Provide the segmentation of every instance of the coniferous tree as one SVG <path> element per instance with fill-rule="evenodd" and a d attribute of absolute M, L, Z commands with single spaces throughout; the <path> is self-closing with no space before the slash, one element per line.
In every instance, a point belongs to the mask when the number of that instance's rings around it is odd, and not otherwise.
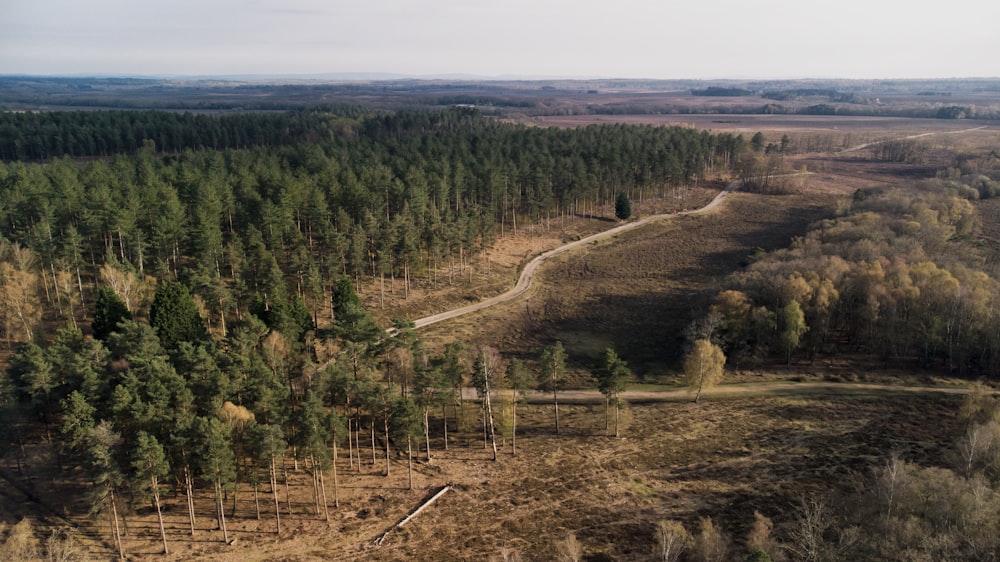
<path fill-rule="evenodd" d="M 616 197 L 615 204 L 615 216 L 620 220 L 626 220 L 630 218 L 632 213 L 631 203 L 627 194 L 625 191 L 619 191 Z"/>
<path fill-rule="evenodd" d="M 87 439 L 85 464 L 87 472 L 93 484 L 89 494 L 90 513 L 94 515 L 105 511 L 111 515 L 113 538 L 121 559 L 125 559 L 124 547 L 122 542 L 117 507 L 118 492 L 125 478 L 119 463 L 120 448 L 122 443 L 121 435 L 115 431 L 112 422 L 102 421 L 90 433 Z"/>
<path fill-rule="evenodd" d="M 410 397 L 396 397 L 391 406 L 389 435 L 398 443 L 406 440 L 408 467 L 408 489 L 413 489 L 412 450 L 412 438 L 421 433 L 421 417 L 419 409 L 415 402 Z"/>
<path fill-rule="evenodd" d="M 169 554 L 166 535 L 160 502 L 161 482 L 169 473 L 169 465 L 164 450 L 156 438 L 144 432 L 140 432 L 131 456 L 133 472 L 133 486 L 142 495 L 150 498 L 156 511 L 163 545 L 163 554 Z"/>
<path fill-rule="evenodd" d="M 97 297 L 95 301 L 92 327 L 94 337 L 101 340 L 106 340 L 111 333 L 116 330 L 119 323 L 124 320 L 132 320 L 132 314 L 128 309 L 125 304 L 110 287 L 103 286 L 98 289 Z"/>
<path fill-rule="evenodd" d="M 540 390 L 553 393 L 553 408 L 556 434 L 560 433 L 558 401 L 558 392 L 563 389 L 566 383 L 566 355 L 565 350 L 561 342 L 557 342 L 543 348 L 539 360 L 538 386 Z"/>
<path fill-rule="evenodd" d="M 511 389 L 512 397 L 511 403 L 512 407 L 512 420 L 511 427 L 512 449 L 512 454 L 516 455 L 517 404 L 526 402 L 528 396 L 534 383 L 534 380 L 531 373 L 523 364 L 520 360 L 514 359 L 509 362 L 504 375 L 506 385 Z"/>
<path fill-rule="evenodd" d="M 631 374 L 625 362 L 611 348 L 607 348 L 603 353 L 594 372 L 600 392 L 606 396 L 605 429 L 609 428 L 608 411 L 612 401 L 616 410 L 615 423 L 615 436 L 619 437 L 619 412 L 621 408 L 620 393 L 625 390 L 627 379 Z"/>
<path fill-rule="evenodd" d="M 181 282 L 167 281 L 158 286 L 149 313 L 150 325 L 154 327 L 165 348 L 172 351 L 180 342 L 197 342 L 205 339 L 205 329 L 198 309 L 187 288 Z"/>
<path fill-rule="evenodd" d="M 204 481 L 212 483 L 218 527 L 222 532 L 224 542 L 229 542 L 228 533 L 225 517 L 225 506 L 223 500 L 225 490 L 231 485 L 235 478 L 235 459 L 231 444 L 228 430 L 218 418 L 198 418 L 195 423 L 195 432 L 198 437 L 199 471 Z"/>

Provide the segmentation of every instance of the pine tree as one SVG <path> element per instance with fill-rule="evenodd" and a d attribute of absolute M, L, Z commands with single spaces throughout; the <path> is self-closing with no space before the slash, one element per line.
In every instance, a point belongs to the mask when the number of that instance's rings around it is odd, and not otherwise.
<path fill-rule="evenodd" d="M 109 287 L 103 286 L 99 288 L 94 307 L 92 326 L 94 337 L 101 340 L 106 340 L 109 335 L 116 330 L 120 321 L 132 319 L 132 315 L 121 298 Z"/>
<path fill-rule="evenodd" d="M 566 368 L 565 364 L 566 356 L 565 350 L 561 342 L 557 341 L 556 343 L 545 347 L 541 352 L 539 363 L 538 386 L 540 390 L 553 393 L 553 407 L 556 433 L 560 433 L 558 401 L 558 392 L 564 388 L 566 381 Z"/>
<path fill-rule="evenodd" d="M 205 330 L 197 307 L 187 288 L 181 282 L 167 281 L 158 286 L 150 309 L 149 316 L 150 325 L 156 329 L 165 349 L 173 350 L 179 342 L 197 342 L 205 338 Z"/>
<path fill-rule="evenodd" d="M 162 447 L 156 438 L 144 432 L 139 432 L 134 450 L 131 456 L 133 472 L 133 486 L 141 495 L 150 497 L 157 513 L 163 546 L 163 554 L 169 554 L 160 501 L 160 491 L 161 481 L 169 475 L 169 465 Z"/>
<path fill-rule="evenodd" d="M 626 192 L 624 191 L 619 191 L 616 197 L 615 204 L 615 216 L 620 220 L 626 220 L 630 218 L 632 213 L 631 207 L 631 203 Z"/>
<path fill-rule="evenodd" d="M 600 392 L 606 396 L 605 430 L 609 428 L 608 412 L 612 401 L 616 409 L 615 424 L 615 437 L 619 436 L 619 413 L 621 406 L 619 395 L 624 390 L 628 378 L 631 374 L 625 362 L 619 358 L 613 349 L 607 348 L 602 355 L 594 374 L 597 379 Z"/>

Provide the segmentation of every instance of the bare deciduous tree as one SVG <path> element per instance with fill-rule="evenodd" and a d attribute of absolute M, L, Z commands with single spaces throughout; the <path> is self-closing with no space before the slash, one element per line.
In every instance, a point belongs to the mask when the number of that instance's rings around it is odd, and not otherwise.
<path fill-rule="evenodd" d="M 583 555 L 583 547 L 573 532 L 569 532 L 563 540 L 559 541 L 555 544 L 555 558 L 560 562 L 577 562 L 581 560 Z"/>
<path fill-rule="evenodd" d="M 808 562 L 820 561 L 827 549 L 826 540 L 824 536 L 833 523 L 833 515 L 826 500 L 813 497 L 808 499 L 802 499 L 800 506 L 796 515 L 794 524 L 790 532 L 791 543 L 787 545 L 788 550 L 792 552 L 796 558 Z"/>
<path fill-rule="evenodd" d="M 680 558 L 683 552 L 689 548 L 693 542 L 691 535 L 680 522 L 670 520 L 657 522 L 656 537 L 656 543 L 654 553 L 658 560 L 665 562 L 677 562 Z"/>
<path fill-rule="evenodd" d="M 693 553 L 694 559 L 700 562 L 721 562 L 726 559 L 729 552 L 729 539 L 718 526 L 715 525 L 711 517 L 707 517 L 699 519 L 699 533 L 694 539 L 694 546 Z"/>

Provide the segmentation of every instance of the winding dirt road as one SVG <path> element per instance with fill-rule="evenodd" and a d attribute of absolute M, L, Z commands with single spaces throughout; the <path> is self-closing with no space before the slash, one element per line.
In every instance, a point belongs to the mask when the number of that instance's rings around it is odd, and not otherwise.
<path fill-rule="evenodd" d="M 517 298 L 529 289 L 541 264 L 553 257 L 588 244 L 611 238 L 625 232 L 659 221 L 685 215 L 695 215 L 707 213 L 717 208 L 726 197 L 740 186 L 741 181 L 735 181 L 730 184 L 706 205 L 699 209 L 674 213 L 654 215 L 632 222 L 626 223 L 608 230 L 591 235 L 540 254 L 530 261 L 522 271 L 516 284 L 508 291 L 500 295 L 473 304 L 414 320 L 416 329 L 475 312 Z"/>

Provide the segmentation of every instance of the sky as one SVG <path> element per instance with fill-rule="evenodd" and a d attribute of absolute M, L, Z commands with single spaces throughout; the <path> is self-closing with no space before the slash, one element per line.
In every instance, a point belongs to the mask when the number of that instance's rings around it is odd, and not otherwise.
<path fill-rule="evenodd" d="M 607 0 L 89 0 L 0 0 L 0 74 L 187 76 L 248 75 L 302 75 L 340 73 L 390 73 L 421 77 L 462 74 L 484 77 L 710 79 L 733 78 L 907 78 L 1000 77 L 1000 2 L 993 0 L 950 0 L 946 2 L 883 0 Z"/>

